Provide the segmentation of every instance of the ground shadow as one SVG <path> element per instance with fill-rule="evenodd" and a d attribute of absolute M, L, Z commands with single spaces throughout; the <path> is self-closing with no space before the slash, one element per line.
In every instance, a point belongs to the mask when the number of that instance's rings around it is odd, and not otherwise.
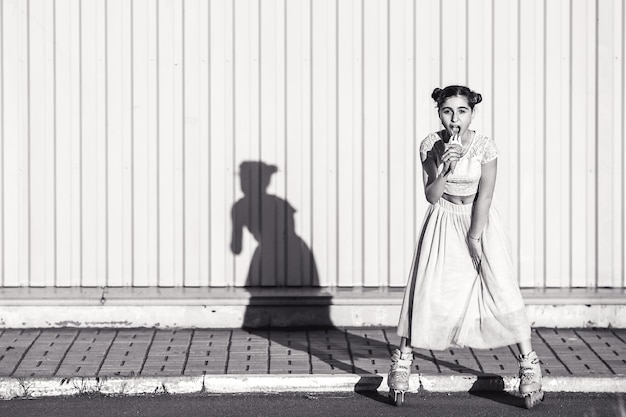
<path fill-rule="evenodd" d="M 471 395 L 491 400 L 503 404 L 521 408 L 525 408 L 524 399 L 505 390 L 504 378 L 500 375 L 491 373 L 487 373 L 461 365 L 447 361 L 440 360 L 435 357 L 425 355 L 414 351 L 414 357 L 430 362 L 439 367 L 443 366 L 447 368 L 461 373 L 475 375 L 477 379 L 472 386 L 469 391 Z"/>
<path fill-rule="evenodd" d="M 296 209 L 285 199 L 267 192 L 272 176 L 279 170 L 276 166 L 260 161 L 243 161 L 239 167 L 240 186 L 244 196 L 235 203 L 231 211 L 232 230 L 231 251 L 235 254 L 241 254 L 244 229 L 254 237 L 258 245 L 254 251 L 247 276 L 246 285 L 250 293 L 249 304 L 244 315 L 242 327 L 254 335 L 268 338 L 270 343 L 285 344 L 285 339 L 272 339 L 272 329 L 281 324 L 281 318 L 276 316 L 276 310 L 268 314 L 267 306 L 263 305 L 265 297 L 256 295 L 264 288 L 281 288 L 300 289 L 320 301 L 314 308 L 301 309 L 308 317 L 285 317 L 284 322 L 294 321 L 306 323 L 307 328 L 323 329 L 326 334 L 347 333 L 334 325 L 330 316 L 330 306 L 333 300 L 322 300 L 332 296 L 315 292 L 321 291 L 318 272 L 314 256 L 307 244 L 296 234 L 295 217 Z M 337 358 L 325 348 L 314 343 L 304 342 L 295 340 L 286 347 L 308 353 L 326 363 L 330 367 L 344 372 L 362 375 L 361 380 L 355 385 L 355 392 L 367 393 L 370 398 L 381 400 L 385 397 L 374 394 L 382 381 L 382 377 L 354 366 L 352 361 L 343 357 Z M 378 341 L 362 339 L 359 344 L 376 344 L 376 348 L 384 348 L 389 351 L 388 345 Z M 295 309 L 284 309 L 285 313 L 277 314 L 301 314 Z M 358 359 L 359 353 L 352 352 L 353 360 Z"/>

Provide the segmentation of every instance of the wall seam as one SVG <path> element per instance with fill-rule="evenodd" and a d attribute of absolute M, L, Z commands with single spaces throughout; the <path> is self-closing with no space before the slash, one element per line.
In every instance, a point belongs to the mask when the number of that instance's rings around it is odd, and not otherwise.
<path fill-rule="evenodd" d="M 52 216 L 53 220 L 53 260 L 52 258 L 53 266 L 52 268 L 53 274 L 52 280 L 54 288 L 58 286 L 57 241 L 58 241 L 57 230 L 57 151 L 57 105 L 56 107 L 57 99 L 57 70 L 56 72 L 57 60 L 56 58 L 57 54 L 56 45 L 57 41 L 56 26 L 56 9 L 57 1 L 53 0 L 52 6 L 53 8 L 53 16 L 52 20 L 53 28 L 53 58 L 52 56 L 53 77 L 53 159 L 53 212 Z"/>
<path fill-rule="evenodd" d="M 131 0 L 130 5 L 130 48 L 131 52 L 130 67 L 130 80 L 131 84 L 130 89 L 130 104 L 131 108 L 130 123 L 131 154 L 130 157 L 130 185 L 131 191 L 130 208 L 131 223 L 130 237 L 131 235 L 130 250 L 131 254 L 130 259 L 130 286 L 135 287 L 135 229 L 134 225 L 135 213 L 135 96 L 134 81 L 135 77 L 134 56 L 135 47 L 134 26 L 134 14 L 135 0 Z"/>
<path fill-rule="evenodd" d="M 340 38 L 339 33 L 339 0 L 335 0 L 335 31 L 336 35 L 335 44 L 335 133 L 335 173 L 336 177 L 335 196 L 335 212 L 336 218 L 335 245 L 336 249 L 335 258 L 335 279 L 334 277 L 335 286 L 339 286 L 340 278 L 340 256 L 341 251 L 340 244 L 340 233 L 339 229 L 340 221 L 339 196 L 340 173 L 339 156 L 339 120 L 340 115 L 339 104 L 339 86 L 340 82 L 339 75 L 339 42 Z"/>
<path fill-rule="evenodd" d="M 32 192 L 31 159 L 31 144 L 32 140 L 31 119 L 31 52 L 30 25 L 30 0 L 27 0 L 27 9 L 26 18 L 27 54 L 26 58 L 27 72 L 27 130 L 27 167 L 26 171 L 27 179 L 27 252 L 27 277 L 28 287 L 32 286 L 31 266 L 32 260 Z"/>
<path fill-rule="evenodd" d="M 386 4 L 387 8 L 386 12 L 387 36 L 386 42 L 387 50 L 387 63 L 386 85 L 387 89 L 386 94 L 386 146 L 387 148 L 385 165 L 386 179 L 386 226 L 386 277 L 383 277 L 385 281 L 385 287 L 390 287 L 391 271 L 390 267 L 391 251 L 390 247 L 391 237 L 391 221 L 390 217 L 391 209 L 391 162 L 390 158 L 391 148 L 391 96 L 390 92 L 391 86 L 390 76 L 391 72 L 391 32 L 390 28 L 391 20 L 391 5 L 390 0 L 387 0 Z M 380 278 L 379 279 L 379 285 L 381 285 Z"/>
<path fill-rule="evenodd" d="M 160 240 L 161 232 L 161 216 L 160 203 L 161 199 L 160 184 L 160 153 L 160 146 L 161 134 L 159 121 L 161 108 L 160 101 L 160 5 L 160 1 L 156 0 L 156 26 L 155 30 L 156 44 L 156 60 L 155 64 L 156 68 L 156 112 L 157 120 L 155 121 L 156 127 L 155 131 L 156 141 L 156 218 L 156 247 L 157 254 L 156 271 L 156 286 L 161 287 L 161 260 L 160 262 L 161 248 Z"/>
<path fill-rule="evenodd" d="M 568 172 L 569 188 L 569 221 L 568 219 L 569 235 L 570 238 L 568 244 L 569 254 L 569 266 L 568 270 L 569 280 L 569 287 L 572 287 L 574 281 L 573 274 L 573 241 L 572 237 L 573 223 L 573 216 L 574 190 L 572 178 L 573 174 L 573 146 L 569 145 L 569 168 Z M 569 56 L 569 78 L 568 82 L 569 94 L 569 101 L 568 112 L 570 136 L 574 129 L 573 114 L 572 86 L 573 80 L 573 44 L 572 40 L 573 32 L 573 0 L 569 0 Z"/>
<path fill-rule="evenodd" d="M 313 276 L 315 260 L 313 253 L 313 249 L 315 240 L 314 214 L 314 203 L 315 199 L 314 186 L 314 149 L 313 145 L 314 139 L 314 107 L 313 103 L 314 81 L 314 35 L 313 0 L 309 0 L 309 14 L 310 34 L 309 45 L 310 83 L 309 87 L 310 101 L 309 107 L 310 115 L 310 129 L 309 144 L 310 166 L 309 186 L 311 198 L 309 202 L 311 235 L 310 250 L 307 254 L 309 262 L 309 270 L 306 274 L 312 282 L 304 283 L 310 286 L 314 285 Z M 319 276 L 316 276 L 317 282 L 314 284 L 319 285 Z"/>
<path fill-rule="evenodd" d="M 594 287 L 597 288 L 599 283 L 599 268 L 598 264 L 599 254 L 598 242 L 599 234 L 599 220 L 598 216 L 599 210 L 599 168 L 599 162 L 598 153 L 599 149 L 598 142 L 599 133 L 598 124 L 598 119 L 599 113 L 598 109 L 599 103 L 599 96 L 598 92 L 599 84 L 599 7 L 599 1 L 595 0 L 595 38 L 594 42 L 595 50 L 595 75 L 594 80 L 595 86 L 594 90 L 595 100 L 594 105 L 595 117 L 594 121 L 595 153 L 594 157 L 595 187 L 594 191 L 595 197 L 594 201 L 595 207 L 594 219 L 595 221 L 594 239 L 596 243 L 595 246 L 595 252 L 594 267 L 595 277 Z"/>
<path fill-rule="evenodd" d="M 208 97 L 207 110 L 207 117 L 208 121 L 207 128 L 208 137 L 207 152 L 207 160 L 209 164 L 207 183 L 208 206 L 207 215 L 207 223 L 209 236 L 208 240 L 207 257 L 208 266 L 207 275 L 207 285 L 211 288 L 212 280 L 212 239 L 209 237 L 212 236 L 212 218 L 211 214 L 212 208 L 212 195 L 211 191 L 212 175 L 211 171 L 212 149 L 212 74 L 212 65 L 211 44 L 212 38 L 211 33 L 212 27 L 211 22 L 212 16 L 211 1 L 207 1 L 207 16 L 208 28 L 207 33 L 208 37 L 207 46 L 208 75 L 207 88 Z"/>
<path fill-rule="evenodd" d="M 181 128 L 182 132 L 181 156 L 182 170 L 181 168 L 182 182 L 181 192 L 182 194 L 182 226 L 182 260 L 182 287 L 187 287 L 187 253 L 186 249 L 187 245 L 187 235 L 186 231 L 187 217 L 186 213 L 187 203 L 186 198 L 187 194 L 186 189 L 186 167 L 187 163 L 186 156 L 186 136 L 187 132 L 186 125 L 186 92 L 185 94 L 186 82 L 185 70 L 186 62 L 186 51 L 185 44 L 186 40 L 185 31 L 185 25 L 186 21 L 185 17 L 186 11 L 184 0 L 181 0 L 181 57 L 181 118 L 182 124 Z"/>
<path fill-rule="evenodd" d="M 0 26 L 0 163 L 1 167 L 0 172 L 0 222 L 0 237 L 1 241 L 0 254 L 0 284 L 4 287 L 6 286 L 5 277 L 5 195 L 5 177 L 4 173 L 5 141 L 4 110 L 4 97 L 5 93 L 4 88 L 4 32 Z M 4 22 L 4 2 L 0 0 L 0 23 Z"/>
<path fill-rule="evenodd" d="M 361 190 L 361 202 L 360 215 L 361 237 L 359 259 L 360 264 L 359 273 L 359 282 L 355 285 L 361 287 L 364 285 L 365 271 L 365 183 L 365 104 L 366 99 L 365 90 L 365 6 L 365 0 L 361 0 L 360 21 L 360 27 L 361 77 L 360 84 L 361 92 L 360 115 L 360 175 L 361 181 L 360 186 Z"/>
<path fill-rule="evenodd" d="M 109 230 L 110 223 L 109 214 L 109 75 L 108 32 L 108 22 L 109 4 L 108 0 L 104 0 L 104 49 L 105 94 L 104 116 L 105 120 L 104 132 L 105 150 L 104 154 L 105 162 L 105 203 L 104 207 L 105 215 L 105 244 L 104 287 L 109 286 L 109 253 L 110 249 Z"/>
<path fill-rule="evenodd" d="M 83 74 L 82 51 L 83 46 L 82 37 L 82 31 L 83 27 L 82 22 L 82 2 L 78 2 L 79 28 L 79 35 L 78 37 L 79 49 L 79 132 L 79 215 L 79 285 L 82 287 L 84 283 L 83 281 L 84 271 L 84 252 L 83 248 L 84 236 L 84 225 L 83 182 L 83 111 Z"/>
<path fill-rule="evenodd" d="M 547 91 L 546 93 L 548 64 L 547 59 L 547 13 L 547 1 L 543 1 L 543 37 L 544 39 L 542 52 L 543 56 L 542 93 L 542 100 L 544 115 L 542 119 L 542 125 L 543 147 L 542 151 L 543 179 L 543 189 L 542 226 L 543 230 L 542 237 L 543 241 L 542 254 L 543 265 L 542 266 L 543 280 L 542 285 L 544 289 L 547 285 L 547 232 L 546 228 L 547 222 L 547 157 L 547 125 L 545 113 L 547 106 Z"/>

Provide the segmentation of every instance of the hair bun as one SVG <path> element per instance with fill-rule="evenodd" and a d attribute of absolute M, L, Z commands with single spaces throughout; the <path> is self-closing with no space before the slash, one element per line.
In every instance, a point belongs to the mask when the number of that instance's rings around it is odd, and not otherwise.
<path fill-rule="evenodd" d="M 434 89 L 431 95 L 431 98 L 436 101 L 438 102 L 441 94 L 443 90 L 442 89 L 437 87 L 437 88 Z"/>
<path fill-rule="evenodd" d="M 479 104 L 482 100 L 482 95 L 479 93 L 474 92 L 473 95 L 472 99 L 474 103 L 475 104 Z"/>

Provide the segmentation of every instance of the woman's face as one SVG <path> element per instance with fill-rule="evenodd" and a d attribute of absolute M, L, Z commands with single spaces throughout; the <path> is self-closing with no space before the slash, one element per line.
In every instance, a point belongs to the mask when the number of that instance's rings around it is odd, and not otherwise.
<path fill-rule="evenodd" d="M 473 119 L 474 114 L 465 97 L 459 96 L 451 96 L 442 105 L 439 110 L 439 116 L 444 128 L 448 131 L 450 135 L 458 134 L 462 137 L 468 129 Z"/>

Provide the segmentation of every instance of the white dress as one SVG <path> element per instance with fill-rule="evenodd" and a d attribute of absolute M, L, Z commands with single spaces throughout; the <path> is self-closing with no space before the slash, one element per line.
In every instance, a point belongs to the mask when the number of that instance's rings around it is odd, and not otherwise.
<path fill-rule="evenodd" d="M 467 244 L 467 236 L 471 223 L 472 204 L 458 205 L 441 198 L 436 204 L 429 206 L 424 218 L 405 292 L 398 327 L 398 335 L 410 339 L 411 347 L 441 350 L 450 346 L 488 348 L 510 345 L 530 339 L 530 327 L 510 254 L 508 239 L 504 231 L 503 224 L 496 208 L 492 206 L 482 234 L 483 256 L 479 271 L 474 267 Z M 480 176 L 481 165 L 497 158 L 497 150 L 494 142 L 486 136 L 475 134 L 470 147 L 457 163 L 454 173 L 447 177 L 446 193 L 456 195 L 472 195 L 476 190 Z M 445 146 L 438 134 L 433 133 L 423 140 L 420 147 L 420 152 L 433 158 L 441 169 L 441 159 Z"/>

